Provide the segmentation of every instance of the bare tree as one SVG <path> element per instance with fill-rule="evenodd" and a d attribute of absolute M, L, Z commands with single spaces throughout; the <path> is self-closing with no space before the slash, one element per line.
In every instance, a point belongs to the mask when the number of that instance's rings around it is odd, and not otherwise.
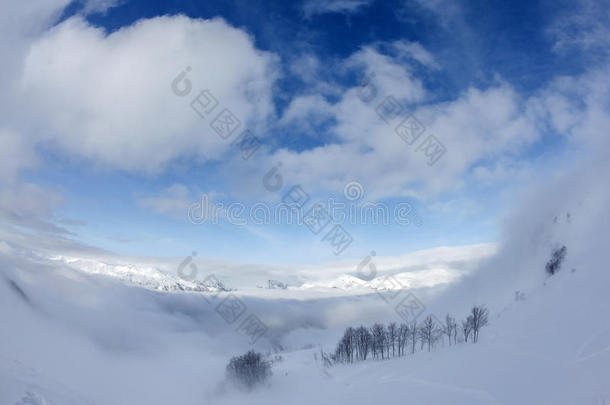
<path fill-rule="evenodd" d="M 348 327 L 345 334 L 346 336 L 346 343 L 348 347 L 347 353 L 349 360 L 349 362 L 353 362 L 354 360 L 355 344 L 356 343 L 355 338 L 355 331 L 352 327 Z"/>
<path fill-rule="evenodd" d="M 384 351 L 386 343 L 385 329 L 382 324 L 377 323 L 373 325 L 371 333 L 373 337 L 374 357 L 379 357 L 380 353 L 383 360 L 385 357 L 385 351 Z"/>
<path fill-rule="evenodd" d="M 417 321 L 413 321 L 410 328 L 411 336 L 411 342 L 412 344 L 411 349 L 411 353 L 414 354 L 416 345 L 417 339 L 418 330 Z"/>
<path fill-rule="evenodd" d="M 325 368 L 329 368 L 333 364 L 332 357 L 334 356 L 331 356 L 326 353 L 321 349 L 320 350 L 320 356 L 322 360 L 323 364 Z"/>
<path fill-rule="evenodd" d="M 345 332 L 343 336 L 337 346 L 334 356 L 334 360 L 340 362 L 353 362 L 354 358 L 355 335 L 353 327 L 348 327 Z"/>
<path fill-rule="evenodd" d="M 357 352 L 359 360 L 366 360 L 368 356 L 368 353 L 371 348 L 372 338 L 371 334 L 367 328 L 361 325 L 356 331 Z"/>
<path fill-rule="evenodd" d="M 474 306 L 471 311 L 472 323 L 473 341 L 475 344 L 478 340 L 479 334 L 480 329 L 484 326 L 488 324 L 488 315 L 489 313 L 487 307 L 483 306 Z"/>
<path fill-rule="evenodd" d="M 464 338 L 464 342 L 467 343 L 471 332 L 472 332 L 472 316 L 469 315 L 465 321 L 464 319 L 461 323 L 461 327 Z"/>
<path fill-rule="evenodd" d="M 420 328 L 420 339 L 423 346 L 424 342 L 428 347 L 428 352 L 430 352 L 432 344 L 435 338 L 435 326 L 433 318 L 430 314 L 424 320 L 422 325 Z"/>
<path fill-rule="evenodd" d="M 409 336 L 410 330 L 408 325 L 403 323 L 399 325 L 397 336 L 398 334 L 398 352 L 399 356 L 404 356 L 405 352 L 406 343 L 407 343 Z"/>
<path fill-rule="evenodd" d="M 397 327 L 395 322 L 393 322 L 388 325 L 387 330 L 387 336 L 388 358 L 389 356 L 389 350 L 391 345 L 392 351 L 392 357 L 395 357 L 396 352 L 395 351 L 395 346 L 397 339 Z"/>
<path fill-rule="evenodd" d="M 442 333 L 448 336 L 449 345 L 451 345 L 451 341 L 454 330 L 456 327 L 456 323 L 454 318 L 453 318 L 448 314 L 447 314 L 445 319 L 445 323 L 442 328 Z"/>

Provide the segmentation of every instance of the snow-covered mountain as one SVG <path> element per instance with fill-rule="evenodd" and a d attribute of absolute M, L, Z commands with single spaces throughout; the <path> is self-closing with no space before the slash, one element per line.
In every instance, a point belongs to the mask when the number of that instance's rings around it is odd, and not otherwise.
<path fill-rule="evenodd" d="M 102 261 L 91 259 L 60 256 L 51 256 L 49 259 L 82 271 L 88 274 L 101 275 L 117 279 L 128 284 L 133 285 L 152 290 L 171 292 L 190 291 L 212 293 L 231 291 L 231 288 L 224 285 L 221 281 L 216 278 L 207 278 L 203 280 L 194 279 L 190 280 L 168 272 L 156 267 L 144 264 L 120 263 L 107 263 Z"/>
<path fill-rule="evenodd" d="M 287 290 L 287 294 L 297 295 L 317 292 L 324 295 L 367 294 L 382 290 L 395 290 L 432 287 L 453 282 L 473 271 L 480 263 L 495 252 L 495 244 L 439 248 L 416 252 L 397 257 L 375 257 L 375 273 L 373 277 L 358 270 L 360 265 L 359 261 L 349 261 L 323 264 L 316 267 L 277 268 L 261 266 L 243 270 L 244 265 L 210 262 L 205 259 L 190 256 L 185 259 L 163 260 L 151 258 L 130 258 L 110 254 L 81 256 L 36 252 L 35 256 L 88 274 L 116 279 L 124 283 L 156 291 L 217 293 L 235 290 L 251 295 L 263 295 L 274 292 L 261 292 L 259 287 L 281 294 L 281 290 Z M 188 267 L 192 262 L 195 266 L 196 277 L 188 277 L 193 270 Z M 270 278 L 282 273 L 283 279 Z M 180 266 L 185 268 L 180 276 Z"/>

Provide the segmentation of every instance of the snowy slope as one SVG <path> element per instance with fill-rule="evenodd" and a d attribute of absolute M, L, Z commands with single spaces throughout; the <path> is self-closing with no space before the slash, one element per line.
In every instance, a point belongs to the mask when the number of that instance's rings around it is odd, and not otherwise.
<path fill-rule="evenodd" d="M 527 299 L 510 305 L 491 319 L 491 324 L 483 333 L 481 343 L 439 348 L 431 353 L 421 352 L 403 358 L 384 361 L 368 361 L 360 364 L 335 366 L 324 372 L 321 363 L 314 360 L 316 349 L 285 354 L 284 361 L 275 366 L 275 375 L 270 388 L 255 393 L 255 403 L 279 403 L 310 404 L 360 403 L 475 404 L 565 404 L 600 405 L 610 402 L 610 325 L 607 312 L 610 301 L 606 290 L 608 276 L 599 272 L 595 274 L 566 272 L 530 294 Z M 221 403 L 246 403 L 246 396 L 234 393 L 222 399 Z M 591 288 L 590 283 L 592 279 L 607 281 Z"/>
<path fill-rule="evenodd" d="M 406 404 L 558 404 L 599 405 L 610 402 L 610 294 L 606 293 L 610 282 L 607 260 L 610 218 L 605 212 L 610 204 L 610 192 L 595 180 L 576 173 L 539 189 L 550 202 L 543 207 L 535 204 L 541 195 L 536 193 L 512 219 L 498 253 L 482 261 L 480 254 L 476 271 L 467 271 L 451 281 L 434 281 L 409 290 L 425 302 L 427 312 L 442 317 L 446 312 L 462 318 L 471 304 L 487 304 L 491 310 L 490 325 L 483 330 L 480 343 L 438 348 L 430 353 L 420 352 L 406 358 L 324 368 L 311 345 L 332 351 L 345 326 L 400 319 L 377 293 L 362 294 L 353 275 L 354 263 L 331 266 L 325 279 L 318 269 L 298 269 L 293 280 L 312 280 L 313 288 L 259 289 L 250 277 L 234 294 L 270 327 L 267 336 L 251 346 L 235 324 L 225 321 L 208 299 L 214 293 L 157 291 L 124 282 L 121 277 L 99 277 L 60 260 L 53 260 L 3 242 L 0 247 L 0 404 L 13 405 L 25 401 L 56 404 L 230 404 L 369 403 Z M 223 388 L 224 368 L 230 357 L 252 348 L 271 354 L 279 350 L 283 360 L 276 363 L 270 385 L 246 396 Z M 543 269 L 554 247 L 565 244 L 568 252 L 562 270 L 550 278 Z M 410 266 L 408 272 L 380 263 L 380 273 L 402 277 L 401 273 L 417 274 Z M 280 279 L 266 270 L 260 273 L 267 279 Z M 431 276 L 436 264 L 422 268 Z M 515 291 L 522 293 L 523 299 L 515 301 Z"/>
<path fill-rule="evenodd" d="M 324 369 L 316 355 L 319 349 L 299 350 L 306 344 L 320 345 L 331 351 L 344 324 L 367 322 L 366 311 L 378 303 L 377 311 L 368 315 L 377 320 L 385 311 L 392 320 L 392 311 L 374 294 L 368 298 L 348 296 L 325 300 L 271 301 L 244 297 L 248 306 L 267 319 L 278 318 L 273 325 L 286 351 L 280 353 L 283 359 L 274 365 L 274 374 L 270 386 L 247 395 L 221 389 L 224 367 L 229 356 L 246 350 L 250 347 L 231 327 L 227 327 L 214 311 L 193 294 L 155 292 L 89 276 L 51 261 L 45 262 L 12 256 L 9 264 L 5 256 L 2 275 L 16 284 L 0 283 L 2 320 L 14 327 L 3 333 L 0 356 L 0 403 L 12 405 L 29 394 L 51 404 L 91 403 L 102 404 L 138 403 L 147 404 L 255 403 L 300 404 L 370 403 L 380 401 L 391 404 L 410 402 L 436 404 L 601 404 L 610 397 L 606 382 L 610 372 L 610 324 L 607 313 L 610 302 L 606 289 L 610 277 L 603 267 L 581 268 L 573 272 L 568 266 L 551 279 L 544 276 L 528 285 L 526 298 L 520 301 L 508 299 L 492 313 L 491 325 L 485 329 L 480 344 L 438 348 L 431 353 L 419 353 L 405 358 Z M 430 307 L 440 307 L 459 316 L 460 299 L 455 299 L 453 308 L 445 308 L 446 300 L 464 287 L 458 283 L 445 294 L 431 297 Z M 268 341 L 256 346 L 260 351 L 273 351 Z"/>

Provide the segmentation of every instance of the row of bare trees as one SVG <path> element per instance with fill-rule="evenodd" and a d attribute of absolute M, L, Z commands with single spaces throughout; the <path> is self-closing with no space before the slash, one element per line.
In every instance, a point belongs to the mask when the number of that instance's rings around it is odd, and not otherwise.
<path fill-rule="evenodd" d="M 488 309 L 484 306 L 474 306 L 468 316 L 459 323 L 450 315 L 446 316 L 444 322 L 439 321 L 431 315 L 427 316 L 420 324 L 416 321 L 409 324 L 403 323 L 399 324 L 391 323 L 387 326 L 377 323 L 370 327 L 348 327 L 338 344 L 335 352 L 331 357 L 334 362 L 345 362 L 350 363 L 367 360 L 368 358 L 381 359 L 405 356 L 408 352 L 415 353 L 419 343 L 419 350 L 431 351 L 435 345 L 446 337 L 449 345 L 454 345 L 460 342 L 478 342 L 480 329 L 488 323 Z"/>

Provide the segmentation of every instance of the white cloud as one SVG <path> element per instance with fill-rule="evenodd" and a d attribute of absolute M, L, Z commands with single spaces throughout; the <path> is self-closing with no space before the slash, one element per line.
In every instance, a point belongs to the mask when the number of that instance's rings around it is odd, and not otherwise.
<path fill-rule="evenodd" d="M 382 45 L 365 47 L 348 58 L 343 67 L 365 73 L 365 81 L 370 80 L 370 86 L 348 88 L 336 103 L 310 95 L 295 99 L 287 110 L 283 119 L 297 119 L 316 121 L 311 116 L 326 119 L 333 116 L 337 123 L 329 130 L 337 141 L 302 152 L 283 150 L 276 152 L 273 161 L 282 161 L 285 178 L 313 189 L 325 189 L 332 192 L 340 192 L 346 182 L 356 180 L 362 183 L 372 198 L 396 196 L 416 196 L 425 198 L 460 185 L 462 175 L 479 162 L 485 159 L 516 156 L 539 139 L 539 133 L 524 100 L 508 84 L 500 81 L 487 89 L 470 88 L 454 101 L 425 105 L 430 96 L 421 80 L 415 75 L 413 63 L 419 63 L 437 68 L 434 58 L 417 44 L 401 42 L 388 45 L 394 56 L 379 52 Z M 423 153 L 417 150 L 418 143 L 408 146 L 394 131 L 395 127 L 411 112 L 427 129 L 419 141 L 423 141 L 428 135 L 434 135 L 446 145 L 447 151 L 435 166 L 430 167 Z M 400 102 L 403 108 L 401 117 L 384 121 L 377 112 L 378 106 L 390 96 Z"/>
<path fill-rule="evenodd" d="M 13 130 L 1 130 L 0 144 L 13 155 L 0 163 L 6 175 L 14 177 L 19 170 L 36 164 L 33 146 L 42 142 L 64 155 L 113 169 L 155 173 L 163 170 L 173 159 L 187 157 L 201 161 L 221 158 L 231 145 L 218 137 L 208 126 L 211 117 L 202 120 L 188 105 L 199 90 L 210 89 L 224 107 L 229 107 L 259 138 L 266 134 L 262 129 L 273 113 L 271 88 L 276 74 L 274 56 L 256 49 L 250 36 L 220 20 L 196 20 L 181 16 L 147 19 L 109 34 L 76 16 L 41 34 L 41 30 L 56 14 L 60 3 L 41 18 L 22 46 L 8 75 L 19 86 L 0 99 L 15 114 L 4 114 Z M 530 100 L 522 99 L 508 83 L 499 82 L 485 89 L 470 88 L 455 100 L 429 105 L 432 96 L 416 72 L 422 67 L 440 69 L 434 57 L 418 43 L 399 41 L 362 47 L 336 68 L 371 79 L 376 91 L 371 102 L 362 101 L 358 85 L 337 93 L 338 84 L 324 80 L 319 60 L 307 54 L 291 67 L 294 73 L 300 68 L 306 83 L 321 82 L 316 88 L 321 94 L 307 93 L 292 100 L 278 124 L 310 125 L 333 120 L 327 144 L 301 152 L 283 148 L 270 155 L 258 154 L 249 164 L 259 165 L 241 180 L 259 176 L 253 184 L 264 193 L 260 183 L 261 172 L 281 160 L 284 178 L 292 184 L 302 183 L 309 191 L 341 191 L 346 181 L 361 181 L 372 199 L 393 196 L 427 197 L 460 186 L 463 174 L 474 168 L 478 178 L 503 178 L 503 168 L 489 169 L 481 160 L 501 161 L 518 168 L 518 155 L 539 139 L 541 122 L 548 122 L 556 131 L 580 139 L 603 139 L 599 127 L 607 127 L 608 117 L 604 109 L 609 87 L 606 71 L 555 81 L 549 88 Z M 448 151 L 434 167 L 427 166 L 425 157 L 400 139 L 394 131 L 398 118 L 387 125 L 375 110 L 388 95 L 396 98 L 427 127 L 422 139 L 432 133 L 446 145 Z M 175 188 L 160 196 L 143 199 L 142 204 L 158 213 L 184 209 L 185 197 Z M 185 66 L 193 68 L 188 76 L 194 88 L 190 95 L 182 98 L 171 93 L 170 83 Z M 341 1 L 324 7 L 349 10 Z M 230 168 L 229 175 L 242 176 L 240 169 Z M 22 70 L 19 81 L 9 73 Z"/>
<path fill-rule="evenodd" d="M 203 192 L 199 187 L 191 186 L 179 183 L 175 183 L 154 195 L 137 199 L 139 206 L 155 213 L 179 220 L 188 220 L 189 208 L 195 204 L 201 204 L 205 198 L 205 204 L 211 204 L 207 208 L 212 210 L 212 205 L 219 207 L 217 211 L 210 211 L 209 215 L 216 215 L 220 217 L 224 215 L 221 209 L 222 204 L 219 200 L 224 196 L 221 193 L 214 191 Z"/>
<path fill-rule="evenodd" d="M 230 140 L 223 140 L 209 128 L 210 120 L 224 107 L 231 109 L 242 122 L 242 127 L 260 128 L 271 113 L 271 87 L 274 77 L 275 60 L 273 55 L 258 51 L 247 34 L 226 24 L 223 20 L 195 20 L 180 16 L 143 20 L 112 33 L 94 27 L 77 15 L 53 27 L 69 0 L 24 2 L 3 5 L 0 15 L 0 56 L 3 62 L 0 68 L 0 83 L 5 90 L 0 95 L 0 151 L 0 215 L 5 223 L 54 233 L 69 233 L 59 225 L 52 211 L 59 206 L 57 192 L 21 182 L 18 177 L 23 170 L 36 168 L 43 160 L 37 153 L 37 149 L 50 150 L 63 158 L 80 160 L 87 165 L 138 172 L 159 172 L 174 158 L 190 157 L 200 161 L 221 156 L 230 146 Z M 202 120 L 188 104 L 204 89 L 211 90 L 220 103 L 213 115 Z M 171 82 L 187 65 L 192 69 L 188 77 L 192 84 L 191 94 L 180 98 L 171 91 Z M 83 14 L 101 12 L 118 2 L 93 0 L 84 3 Z M 32 207 L 34 201 L 48 203 L 38 207 Z"/>
<path fill-rule="evenodd" d="M 461 3 L 450 0 L 415 0 L 416 3 L 422 8 L 435 14 L 439 19 L 444 28 L 448 29 L 452 26 L 459 25 L 457 26 L 463 27 Z M 403 14 L 407 11 L 404 10 L 400 10 Z M 408 4 L 410 3 L 404 2 Z"/>
<path fill-rule="evenodd" d="M 490 185 L 512 180 L 524 180 L 532 176 L 532 168 L 530 162 L 507 158 L 502 158 L 486 165 L 481 165 L 473 167 L 472 172 L 475 180 L 481 184 L 486 185 Z"/>
<path fill-rule="evenodd" d="M 414 75 L 412 65 L 401 60 L 401 57 L 397 57 L 383 53 L 375 46 L 366 46 L 361 49 L 350 56 L 345 62 L 345 68 L 363 71 L 365 75 L 363 82 L 372 76 L 373 83 L 382 97 L 392 95 L 398 99 L 411 103 L 422 101 L 426 95 L 426 92 L 421 81 Z M 402 45 L 409 47 L 406 43 Z"/>
<path fill-rule="evenodd" d="M 420 44 L 416 42 L 410 42 L 402 40 L 400 41 L 396 41 L 391 45 L 397 53 L 401 56 L 405 56 L 411 58 L 415 60 L 426 67 L 435 70 L 440 68 L 433 55 L 429 52 Z"/>
<path fill-rule="evenodd" d="M 131 171 L 157 172 L 175 157 L 187 155 L 201 160 L 217 158 L 229 147 L 229 141 L 222 139 L 209 128 L 210 120 L 225 107 L 230 109 L 245 126 L 256 127 L 271 114 L 271 85 L 273 81 L 273 56 L 255 49 L 250 38 L 243 32 L 228 25 L 222 20 L 195 20 L 180 16 L 142 20 L 133 25 L 109 34 L 77 17 L 71 18 L 50 30 L 33 45 L 25 61 L 25 67 L 21 82 L 22 96 L 27 99 L 33 123 L 28 130 L 38 132 L 61 152 L 106 166 Z M 202 119 L 188 105 L 204 89 L 209 89 L 220 103 L 212 116 Z M 187 76 L 193 85 L 189 96 L 179 97 L 172 93 L 170 86 L 175 77 L 188 66 L 193 70 Z"/>
<path fill-rule="evenodd" d="M 320 124 L 325 120 L 333 116 L 332 109 L 332 105 L 322 96 L 318 94 L 299 97 L 292 100 L 279 121 L 280 124 L 284 125 L 292 123 L 298 123 L 302 129 L 313 124 Z"/>
<path fill-rule="evenodd" d="M 287 67 L 290 72 L 304 83 L 309 94 L 322 95 L 329 95 L 340 96 L 343 90 L 339 84 L 327 80 L 335 71 L 337 67 L 335 63 L 327 61 L 322 62 L 315 54 L 306 53 L 297 56 L 289 62 Z M 321 79 L 326 78 L 326 80 Z"/>
<path fill-rule="evenodd" d="M 306 17 L 318 14 L 335 13 L 353 13 L 362 7 L 366 6 L 372 2 L 372 0 L 306 0 L 302 7 Z"/>
<path fill-rule="evenodd" d="M 0 184 L 5 183 L 13 183 L 17 178 L 20 171 L 27 168 L 34 168 L 38 163 L 38 159 L 29 140 L 20 134 L 7 129 L 0 128 L 0 150 L 4 156 L 0 160 Z"/>
<path fill-rule="evenodd" d="M 84 0 L 83 3 L 84 3 L 83 12 L 85 14 L 102 14 L 106 13 L 108 9 L 115 7 L 121 4 L 125 0 Z"/>
<path fill-rule="evenodd" d="M 191 194 L 186 186 L 182 184 L 174 184 L 161 192 L 159 196 L 143 198 L 138 201 L 141 206 L 157 213 L 183 219 L 187 217 L 188 208 L 192 202 Z"/>
<path fill-rule="evenodd" d="M 33 230 L 56 234 L 70 234 L 71 232 L 56 224 L 56 220 L 54 212 L 63 202 L 63 197 L 56 191 L 44 188 L 37 185 L 21 182 L 15 182 L 5 185 L 0 185 L 0 228 L 5 228 L 12 232 L 11 226 L 16 226 Z"/>
<path fill-rule="evenodd" d="M 608 107 L 610 103 L 610 69 L 603 67 L 598 69 L 592 69 L 588 72 L 578 77 L 562 77 L 555 80 L 545 89 L 530 100 L 530 108 L 543 120 L 547 123 L 553 132 L 565 137 L 577 146 L 594 151 L 608 146 L 608 137 L 602 129 L 610 127 L 610 111 Z"/>
<path fill-rule="evenodd" d="M 0 57 L 3 61 L 0 65 L 0 86 L 3 90 L 0 94 L 0 151 L 0 183 L 15 181 L 21 168 L 32 168 L 37 161 L 33 148 L 35 143 L 27 133 L 19 130 L 19 121 L 30 118 L 18 102 L 16 94 L 18 85 L 18 78 L 23 69 L 23 61 L 30 45 L 39 35 L 47 29 L 60 14 L 62 9 L 68 4 L 69 0 L 48 1 L 44 0 L 33 0 L 26 2 L 4 2 L 1 7 L 0 18 Z"/>
<path fill-rule="evenodd" d="M 300 152 L 282 149 L 253 163 L 259 167 L 250 173 L 260 177 L 251 183 L 264 192 L 260 184 L 261 170 L 266 171 L 278 161 L 282 162 L 282 176 L 291 184 L 301 184 L 309 191 L 341 192 L 345 183 L 354 179 L 363 183 L 370 198 L 401 196 L 431 197 L 446 190 L 460 187 L 464 174 L 473 169 L 474 177 L 487 183 L 503 182 L 531 174 L 534 167 L 524 163 L 522 153 L 541 139 L 545 126 L 592 151 L 607 144 L 607 138 L 599 129 L 610 125 L 607 108 L 610 83 L 607 69 L 594 70 L 577 78 L 562 78 L 555 81 L 538 95 L 528 99 L 519 95 L 510 84 L 499 80 L 488 88 L 469 88 L 453 101 L 426 105 L 430 95 L 414 71 L 414 62 L 430 68 L 439 68 L 434 58 L 418 44 L 399 42 L 386 45 L 392 55 L 380 52 L 382 45 L 364 47 L 346 60 L 340 68 L 374 76 L 375 98 L 367 104 L 358 97 L 359 87 L 347 88 L 336 103 L 320 95 L 308 94 L 293 100 L 280 122 L 296 122 L 300 125 L 332 118 L 337 121 L 330 131 L 333 141 L 322 146 Z M 404 143 L 394 131 L 398 118 L 387 125 L 374 110 L 388 95 L 394 96 L 427 127 L 424 136 L 432 133 L 446 145 L 448 151 L 434 167 L 427 166 L 424 155 Z"/>
<path fill-rule="evenodd" d="M 608 45 L 610 42 L 610 6 L 607 1 L 601 0 L 579 0 L 574 4 L 553 22 L 548 30 L 549 35 L 555 40 L 554 50 L 561 53 L 566 53 L 578 49 L 590 52 L 591 51 L 600 52 L 606 57 L 610 55 L 608 51 Z"/>
<path fill-rule="evenodd" d="M 471 216 L 480 212 L 482 208 L 478 202 L 467 198 L 458 198 L 447 201 L 437 201 L 429 206 L 429 210 L 437 212 L 445 215 L 450 214 L 455 217 L 456 216 L 460 218 Z"/>

